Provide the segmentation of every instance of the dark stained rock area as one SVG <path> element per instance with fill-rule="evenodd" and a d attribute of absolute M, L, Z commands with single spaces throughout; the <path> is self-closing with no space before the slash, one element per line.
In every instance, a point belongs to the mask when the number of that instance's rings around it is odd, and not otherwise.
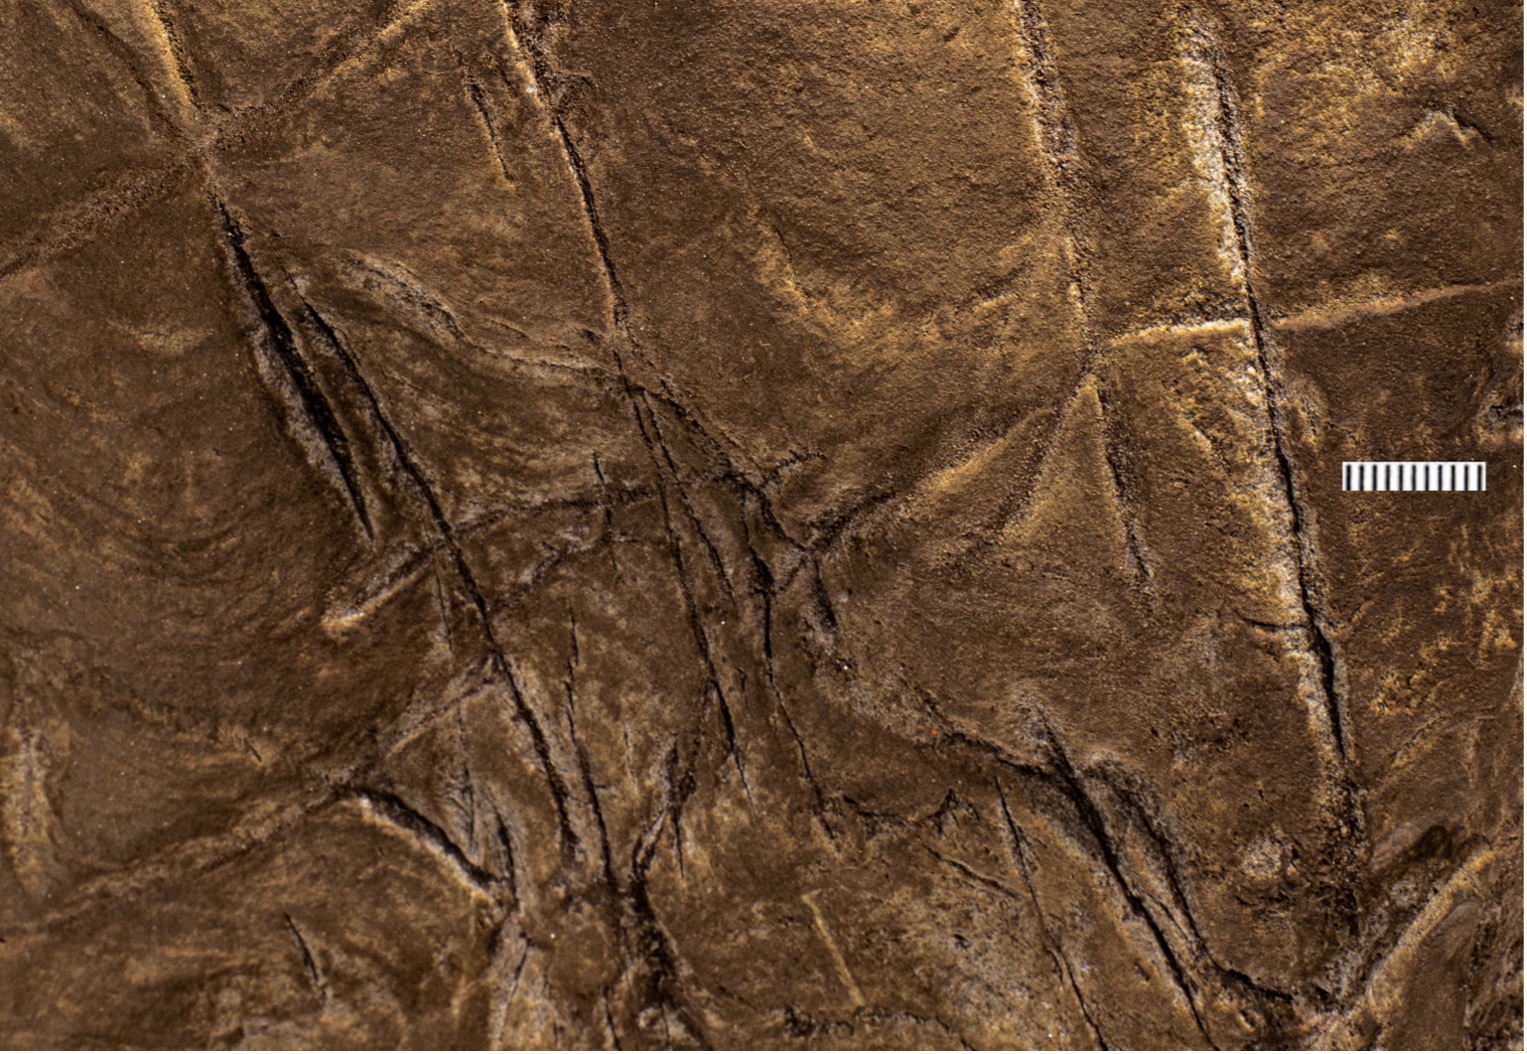
<path fill-rule="evenodd" d="M 17 1047 L 1499 1048 L 1522 1044 L 1522 117 L 1520 8 L 1493 0 L 1243 0 L 10 0 L 0 5 L 0 1046 Z M 1485 460 L 1482 493 L 1343 493 L 1343 460 Z"/>

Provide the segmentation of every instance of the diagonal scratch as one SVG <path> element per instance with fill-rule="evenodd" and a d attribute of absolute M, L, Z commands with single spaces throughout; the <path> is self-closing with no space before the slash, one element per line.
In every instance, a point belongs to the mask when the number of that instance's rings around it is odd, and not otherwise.
<path fill-rule="evenodd" d="M 571 820 L 567 782 L 552 757 L 549 741 L 537 715 L 531 708 L 493 624 L 486 598 L 464 553 L 455 529 L 447 518 L 431 483 L 408 450 L 384 409 L 380 399 L 339 334 L 326 318 L 298 293 L 310 323 L 362 395 L 377 429 L 425 508 L 430 524 L 438 535 L 477 618 L 491 670 L 506 687 L 517 716 L 526 729 L 551 794 L 566 848 L 574 849 L 579 841 Z"/>
<path fill-rule="evenodd" d="M 304 413 L 326 452 L 326 458 L 337 474 L 352 511 L 368 539 L 373 536 L 373 527 L 362 491 L 359 468 L 351 452 L 350 444 L 333 406 L 324 393 L 311 366 L 303 356 L 290 326 L 275 304 L 268 286 L 256 268 L 246 247 L 243 229 L 220 199 L 214 198 L 211 204 L 221 221 L 223 239 L 234 277 L 253 307 L 260 323 L 264 346 L 274 354 Z"/>
<path fill-rule="evenodd" d="M 1111 1047 L 1082 993 L 1071 961 L 1051 932 L 1034 884 L 1032 864 L 1028 858 L 1028 849 L 1023 835 L 1012 815 L 1000 779 L 994 776 L 993 781 L 1007 839 L 1007 846 L 1036 915 L 1042 938 L 1053 963 L 1066 981 L 1082 1015 L 1102 1049 L 1107 1050 Z"/>
<path fill-rule="evenodd" d="M 168 68 L 174 79 L 182 112 L 186 114 L 195 114 L 200 108 L 199 92 L 176 20 L 166 13 L 167 0 L 144 0 L 144 5 L 151 17 L 161 41 Z"/>
<path fill-rule="evenodd" d="M 304 936 L 289 913 L 283 912 L 283 917 L 299 952 L 300 959 L 309 981 L 322 1004 L 326 1004 L 329 999 L 329 990 L 326 981 L 318 967 L 309 945 Z"/>
<path fill-rule="evenodd" d="M 833 937 L 817 902 L 818 891 L 806 892 L 799 897 L 811 911 L 816 929 L 828 951 L 840 980 L 849 995 L 852 1007 L 857 1009 L 866 1005 L 863 995 L 849 967 L 837 942 Z"/>
<path fill-rule="evenodd" d="M 698 538 L 705 535 L 694 515 L 676 463 L 660 429 L 650 396 L 633 382 L 621 351 L 622 345 L 635 350 L 638 346 L 631 324 L 629 302 L 584 160 L 551 91 L 554 73 L 539 36 L 526 21 L 521 8 L 503 0 L 504 29 L 512 48 L 526 60 L 534 93 L 556 137 L 577 190 L 609 299 L 610 320 L 614 338 L 608 346 L 642 440 L 660 481 L 659 496 L 678 580 L 685 599 L 690 627 L 707 679 L 706 698 L 715 700 L 728 756 L 734 761 L 746 790 L 747 776 L 736 739 L 735 726 L 709 638 L 701 618 L 693 576 L 677 531 L 670 489 L 676 490 Z M 729 584 L 723 579 L 722 586 L 729 591 Z"/>
<path fill-rule="evenodd" d="M 486 131 L 491 149 L 504 180 L 511 187 L 515 185 L 516 181 L 505 156 L 503 147 L 495 123 L 487 105 L 485 94 L 481 86 L 474 79 L 467 82 L 468 95 Z"/>
<path fill-rule="evenodd" d="M 368 814 L 418 839 L 449 863 L 462 878 L 479 891 L 496 899 L 506 881 L 473 862 L 464 851 L 440 826 L 393 793 L 369 788 L 348 788 L 343 792 L 346 796 L 362 804 Z"/>

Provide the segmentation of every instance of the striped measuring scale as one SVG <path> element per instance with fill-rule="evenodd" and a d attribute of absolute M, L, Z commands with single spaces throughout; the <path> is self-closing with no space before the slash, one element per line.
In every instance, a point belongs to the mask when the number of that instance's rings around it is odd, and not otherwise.
<path fill-rule="evenodd" d="M 1343 491 L 1484 491 L 1486 487 L 1486 463 L 1481 461 L 1347 461 L 1342 464 Z"/>

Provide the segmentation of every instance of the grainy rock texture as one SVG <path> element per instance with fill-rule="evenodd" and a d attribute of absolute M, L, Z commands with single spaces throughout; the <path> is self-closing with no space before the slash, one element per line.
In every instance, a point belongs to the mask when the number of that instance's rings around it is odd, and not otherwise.
<path fill-rule="evenodd" d="M 1161 0 L 355 0 L 2 0 L 0 67 L 0 1041 L 9 1046 L 1466 1047 L 1521 1043 L 1521 13 L 1495 0 Z M 1487 460 L 1490 490 L 1471 494 L 1342 493 L 1343 459 Z"/>

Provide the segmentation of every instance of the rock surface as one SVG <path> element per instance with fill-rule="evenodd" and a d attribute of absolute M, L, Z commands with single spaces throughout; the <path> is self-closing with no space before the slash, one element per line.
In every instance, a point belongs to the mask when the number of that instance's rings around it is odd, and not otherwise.
<path fill-rule="evenodd" d="M 0 203 L 0 1039 L 6 1046 L 1485 1047 L 1521 1044 L 1521 105 L 1519 9 L 1493 0 L 1143 3 L 1084 0 L 686 0 L 675 2 L 61 0 L 1 5 Z M 1487 460 L 1490 490 L 1472 494 L 1342 493 L 1343 459 Z"/>

